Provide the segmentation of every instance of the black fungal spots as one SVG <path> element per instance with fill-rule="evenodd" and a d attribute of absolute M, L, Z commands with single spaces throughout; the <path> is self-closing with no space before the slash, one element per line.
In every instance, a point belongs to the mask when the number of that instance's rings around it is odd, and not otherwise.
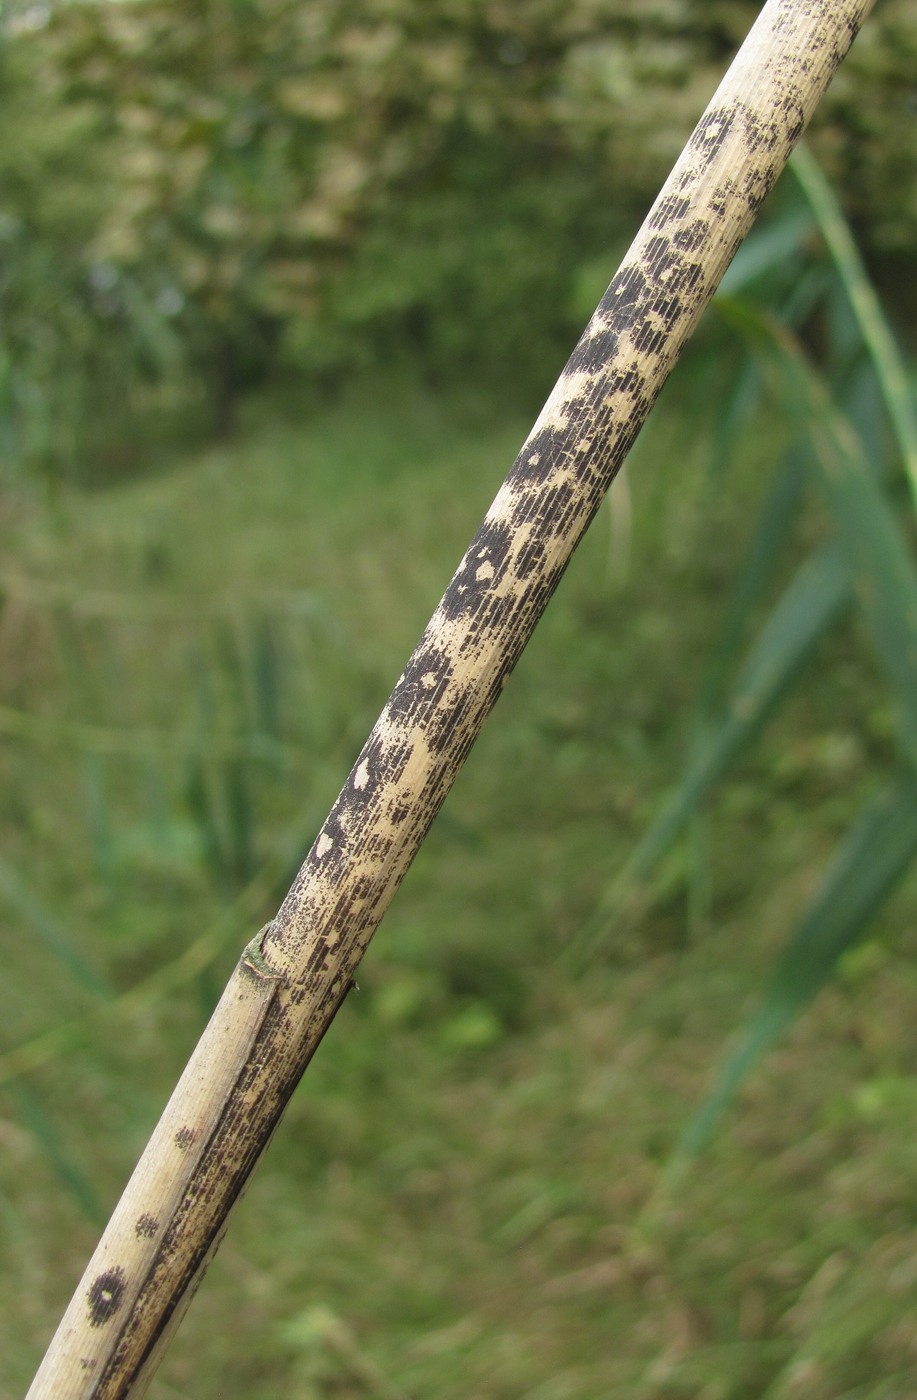
<path fill-rule="evenodd" d="M 706 113 L 690 138 L 688 149 L 693 153 L 699 156 L 704 166 L 711 164 L 721 149 L 731 129 L 734 118 L 734 112 L 727 108 L 716 108 Z"/>
<path fill-rule="evenodd" d="M 314 844 L 312 853 L 319 862 L 339 869 L 346 843 L 347 831 L 342 819 L 351 803 L 350 794 L 346 793 L 337 801 L 328 816 Z"/>
<path fill-rule="evenodd" d="M 375 882 L 370 874 L 355 879 L 352 888 L 352 896 L 354 908 L 366 904 L 374 895 L 376 887 Z"/>
<path fill-rule="evenodd" d="M 137 1220 L 134 1227 L 137 1238 L 153 1238 L 159 1227 L 159 1223 L 157 1219 L 149 1214 L 143 1214 Z"/>
<path fill-rule="evenodd" d="M 469 723 L 469 717 L 476 703 L 481 703 L 474 695 L 466 691 L 457 696 L 446 710 L 437 714 L 428 736 L 431 749 L 436 753 L 441 753 L 451 746 L 455 734 L 462 731 Z"/>
<path fill-rule="evenodd" d="M 400 723 L 411 724 L 424 712 L 437 705 L 441 700 L 453 673 L 453 664 L 446 650 L 430 642 L 422 642 L 410 659 L 388 703 L 388 715 Z"/>
<path fill-rule="evenodd" d="M 345 848 L 347 832 L 367 820 L 380 801 L 380 795 L 398 783 L 416 746 L 410 739 L 392 738 L 398 731 L 388 726 L 403 723 L 406 717 L 403 688 L 412 667 L 410 663 L 396 686 L 386 712 L 386 734 L 374 732 L 357 761 L 317 841 L 316 854 L 323 860 L 329 860 L 336 866 Z M 420 680 L 420 691 L 434 694 L 438 697 L 437 683 L 444 673 L 441 665 L 435 676 L 429 666 Z M 426 653 L 429 657 L 434 649 L 427 643 Z M 452 673 L 447 662 L 445 673 L 447 677 Z"/>
<path fill-rule="evenodd" d="M 632 342 L 635 349 L 642 354 L 656 355 L 662 350 L 667 338 L 667 332 L 660 318 L 648 317 L 641 322 L 632 337 Z"/>
<path fill-rule="evenodd" d="M 629 310 L 632 322 L 629 332 L 630 347 L 641 356 L 657 353 L 678 324 L 691 309 L 703 290 L 703 265 L 687 256 L 696 246 L 699 239 L 707 236 L 707 229 L 698 219 L 683 230 L 683 246 L 679 246 L 675 238 L 658 235 L 649 240 L 645 250 L 643 295 L 638 307 L 635 303 Z M 639 393 L 644 384 L 635 382 L 633 374 L 628 384 L 619 373 L 612 377 L 608 387 L 613 391 Z"/>
<path fill-rule="evenodd" d="M 649 227 L 653 229 L 668 228 L 684 219 L 691 208 L 691 200 L 685 196 L 670 194 L 662 199 L 649 218 Z"/>
<path fill-rule="evenodd" d="M 688 248 L 679 246 L 675 241 L 660 236 L 649 240 L 646 249 L 646 260 L 647 274 L 652 286 L 652 294 L 647 303 L 657 308 L 660 294 L 664 297 L 678 297 L 692 294 L 703 275 L 703 267 L 700 263 L 688 260 L 684 252 L 691 251 L 697 245 L 693 238 Z M 701 237 L 707 233 L 705 228 Z"/>
<path fill-rule="evenodd" d="M 630 365 L 623 367 L 609 379 L 607 388 L 610 394 L 622 394 L 635 399 L 641 394 L 645 384 L 645 379 L 639 361 L 633 360 Z"/>
<path fill-rule="evenodd" d="M 577 488 L 571 479 L 553 481 L 544 489 L 536 503 L 540 520 L 554 527 L 570 513 L 571 508 L 575 507 L 579 493 Z M 515 563 L 515 572 L 517 577 L 525 577 L 531 570 L 531 564 L 535 557 L 534 552 L 538 547 L 538 540 L 534 538 L 524 543 L 518 551 Z"/>
<path fill-rule="evenodd" d="M 175 1144 L 182 1153 L 187 1152 L 194 1143 L 196 1136 L 195 1130 L 187 1126 L 179 1129 L 174 1138 Z"/>
<path fill-rule="evenodd" d="M 802 106 L 799 102 L 788 96 L 782 104 L 782 109 L 788 122 L 787 137 L 791 145 L 795 145 L 802 134 L 806 123 L 806 115 Z"/>
<path fill-rule="evenodd" d="M 524 491 L 529 485 L 538 486 L 550 478 L 556 468 L 558 433 L 553 427 L 546 427 L 531 435 L 511 470 L 509 482 L 515 491 Z"/>
<path fill-rule="evenodd" d="M 745 106 L 740 111 L 745 147 L 750 154 L 774 151 L 781 137 L 781 125 L 775 121 L 764 122 Z"/>
<path fill-rule="evenodd" d="M 524 581 L 533 574 L 542 570 L 546 557 L 546 551 L 544 546 L 536 540 L 529 540 L 520 550 L 514 562 L 514 572 L 517 579 Z"/>
<path fill-rule="evenodd" d="M 87 1300 L 89 1307 L 89 1319 L 91 1327 L 100 1327 L 109 1321 L 119 1309 L 123 1300 L 126 1284 L 126 1276 L 123 1268 L 115 1267 L 97 1276 L 87 1293 Z"/>
<path fill-rule="evenodd" d="M 593 374 L 599 372 L 610 363 L 617 349 L 619 337 L 615 331 L 606 327 L 591 335 L 585 334 L 574 350 L 566 367 L 565 373 L 574 374 L 585 372 Z"/>
<path fill-rule="evenodd" d="M 444 596 L 441 606 L 442 613 L 449 621 L 474 613 L 502 575 L 511 542 L 511 531 L 507 525 L 498 521 L 485 520 Z M 413 667 L 415 658 L 412 658 L 409 668 Z M 436 648 L 428 648 L 432 653 Z"/>
<path fill-rule="evenodd" d="M 690 253 L 700 248 L 709 234 L 709 227 L 706 221 L 702 219 L 696 219 L 682 228 L 675 231 L 671 240 L 673 247 L 683 252 Z"/>
<path fill-rule="evenodd" d="M 633 266 L 621 269 L 612 282 L 601 304 L 601 309 L 605 316 L 610 328 L 619 333 L 628 331 L 641 313 L 647 294 L 647 281 L 640 268 Z"/>
<path fill-rule="evenodd" d="M 377 732 L 371 736 L 354 770 L 353 779 L 354 787 L 362 777 L 361 768 L 365 764 L 365 771 L 373 786 L 377 788 L 397 783 L 400 779 L 410 759 L 414 745 L 409 741 L 395 739 L 389 735 L 384 736 Z"/>

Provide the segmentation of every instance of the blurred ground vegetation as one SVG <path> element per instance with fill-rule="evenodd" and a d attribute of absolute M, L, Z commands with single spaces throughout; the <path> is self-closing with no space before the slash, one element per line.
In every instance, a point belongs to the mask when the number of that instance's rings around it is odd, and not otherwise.
<path fill-rule="evenodd" d="M 662 1171 L 723 1043 L 744 1021 L 837 839 L 895 760 L 889 715 L 858 625 L 849 617 L 822 641 L 818 665 L 647 884 L 643 909 L 576 973 L 564 959 L 613 872 L 625 864 L 684 760 L 702 661 L 722 622 L 724 593 L 740 568 L 781 435 L 758 417 L 723 491 L 693 378 L 672 389 L 635 453 L 628 492 L 589 535 L 372 947 L 352 993 L 304 1081 L 151 1393 L 158 1400 L 391 1397 L 692 1400 L 696 1397 L 908 1397 L 917 1375 L 914 1087 L 917 890 L 902 885 L 840 977 L 749 1084 L 740 1109 L 678 1190 L 647 1216 Z M 3 1017 L 0 1199 L 2 1399 L 18 1400 L 91 1247 L 247 936 L 275 907 L 528 422 L 520 412 L 376 374 L 322 413 L 282 421 L 265 401 L 247 407 L 233 441 L 175 459 L 171 470 L 116 489 L 8 499 L 3 518 Z M 824 514 L 812 498 L 796 523 L 800 548 L 823 538 Z M 621 574 L 621 513 L 629 502 L 632 565 Z"/>
<path fill-rule="evenodd" d="M 882 853 L 849 841 L 885 796 L 914 784 L 913 375 L 849 255 L 830 253 L 833 216 L 801 196 L 811 172 L 783 180 L 584 544 L 395 903 L 244 1204 L 151 1394 L 151 1398 L 531 1400 L 907 1400 L 917 1391 L 917 1159 L 913 1136 L 917 890 L 905 857 L 875 886 Z M 357 750 L 635 225 L 757 7 L 690 3 L 198 3 L 5 7 L 0 79 L 8 134 L 1 148 L 0 895 L 4 959 L 0 1061 L 0 1398 L 20 1396 L 90 1249 L 246 938 L 275 910 Z M 811 134 L 906 334 L 914 237 L 914 21 L 910 5 L 884 0 L 837 79 Z M 692 1107 L 707 1103 L 718 1053 L 754 1024 L 789 947 L 797 1003 L 695 1170 L 667 1176 Z M 792 964 L 793 942 L 844 859 L 857 925 L 822 919 L 817 959 Z"/>

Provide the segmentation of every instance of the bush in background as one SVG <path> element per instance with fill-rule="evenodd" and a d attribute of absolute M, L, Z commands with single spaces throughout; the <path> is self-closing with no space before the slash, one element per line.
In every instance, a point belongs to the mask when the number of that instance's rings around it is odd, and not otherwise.
<path fill-rule="evenodd" d="M 356 11 L 321 0 L 146 0 L 142 2 L 7 6 L 2 76 L 6 126 L 0 229 L 7 253 L 0 291 L 4 427 L 9 455 L 55 469 L 80 466 L 94 450 L 115 470 L 132 467 L 137 414 L 149 423 L 204 402 L 218 428 L 228 428 L 238 394 L 265 380 L 289 373 L 327 389 L 356 366 L 399 352 L 418 357 L 432 375 L 499 369 L 504 384 L 545 383 L 582 319 L 575 293 L 579 271 L 619 242 L 652 196 L 757 10 L 757 5 L 539 0 L 523 7 L 496 0 L 367 0 Z M 913 113 L 917 20 L 906 0 L 889 0 L 861 37 L 818 119 L 820 147 L 874 255 L 909 255 L 917 228 L 917 191 L 903 175 L 917 160 Z"/>

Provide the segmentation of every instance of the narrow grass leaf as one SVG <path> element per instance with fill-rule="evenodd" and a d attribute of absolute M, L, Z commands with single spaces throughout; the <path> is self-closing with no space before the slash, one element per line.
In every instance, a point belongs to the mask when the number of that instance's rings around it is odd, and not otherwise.
<path fill-rule="evenodd" d="M 91 657 L 87 653 L 85 629 L 79 620 L 67 606 L 59 605 L 49 610 L 49 614 L 56 657 L 66 679 L 67 693 L 78 713 L 98 716 L 104 713 L 104 698 L 100 691 L 100 682 Z"/>
<path fill-rule="evenodd" d="M 110 890 L 114 889 L 117 862 L 111 809 L 107 798 L 103 755 L 89 751 L 83 757 L 83 788 L 85 796 L 85 809 L 91 850 L 95 868 Z"/>
<path fill-rule="evenodd" d="M 722 402 L 717 404 L 710 430 L 711 437 L 708 461 L 708 473 L 714 482 L 721 481 L 733 459 L 740 431 L 746 425 L 759 401 L 761 386 L 761 374 L 753 361 L 746 359 L 730 377 L 730 392 L 723 394 Z M 722 362 L 724 357 L 720 348 L 717 355 L 703 365 L 705 377 L 715 373 L 722 384 L 723 375 Z"/>
<path fill-rule="evenodd" d="M 213 628 L 214 642 L 219 671 L 215 681 L 219 692 L 228 702 L 232 716 L 233 730 L 245 732 L 252 728 L 246 681 L 246 666 L 237 628 L 233 620 L 218 619 Z"/>
<path fill-rule="evenodd" d="M 269 616 L 263 613 L 252 616 L 249 626 L 250 654 L 255 721 L 260 733 L 277 740 L 281 733 L 281 654 L 274 624 Z"/>
<path fill-rule="evenodd" d="M 739 1044 L 718 1075 L 714 1087 L 688 1125 L 674 1153 L 670 1169 L 677 1175 L 679 1164 L 701 1151 L 709 1142 L 722 1113 L 734 1099 L 744 1079 L 761 1056 L 829 980 L 841 955 L 865 935 L 872 918 L 917 854 L 917 778 L 907 772 L 866 808 L 839 848 L 820 889 L 778 961 L 758 1010 L 743 1032 Z"/>
<path fill-rule="evenodd" d="M 200 724 L 192 737 L 187 730 L 177 731 L 142 729 L 138 727 L 117 728 L 58 719 L 54 716 L 34 714 L 0 705 L 0 734 L 21 740 L 42 748 L 58 746 L 83 753 L 162 761 L 186 754 L 190 743 L 205 747 L 210 759 L 248 754 L 254 757 L 265 757 L 288 766 L 310 749 L 305 745 L 281 744 L 262 735 L 206 733 Z"/>
<path fill-rule="evenodd" d="M 0 860 L 0 895 L 9 907 L 23 920 L 58 963 L 83 990 L 94 996 L 107 998 L 113 995 L 113 989 L 105 978 L 81 952 L 74 937 L 47 908 L 17 872 L 4 861 Z"/>
<path fill-rule="evenodd" d="M 808 147 L 802 142 L 791 157 L 790 167 L 809 203 L 846 291 L 874 366 L 897 441 L 914 500 L 917 505 L 917 413 L 906 370 L 894 337 L 835 194 Z"/>
<path fill-rule="evenodd" d="M 797 207 L 787 210 L 767 224 L 761 224 L 740 248 L 720 284 L 717 295 L 735 296 L 746 291 L 755 283 L 785 269 L 789 259 L 802 254 L 816 227 L 815 219 L 809 209 Z"/>
<path fill-rule="evenodd" d="M 897 698 L 905 744 L 913 761 L 917 761 L 917 570 L 890 504 L 877 479 L 858 453 L 856 436 L 839 413 L 826 411 L 823 420 L 813 423 L 819 484 L 830 508 L 852 573 L 854 590 L 874 646 Z"/>
<path fill-rule="evenodd" d="M 800 449 L 795 445 L 785 456 L 767 493 L 727 608 L 721 631 L 705 671 L 700 706 L 702 715 L 711 712 L 725 685 L 727 674 L 734 665 L 753 610 L 758 605 L 773 574 L 774 566 L 798 516 L 805 482 L 804 466 Z"/>
<path fill-rule="evenodd" d="M 838 386 L 834 401 L 842 403 L 846 415 L 852 424 L 863 447 L 865 460 L 892 493 L 904 497 L 909 487 L 900 474 L 898 456 L 891 440 L 887 414 L 882 396 L 870 363 L 861 354 L 851 373 L 845 376 Z"/>
<path fill-rule="evenodd" d="M 79 1165 L 36 1093 L 23 1082 L 7 1085 L 7 1090 L 17 1103 L 19 1120 L 33 1137 L 61 1181 L 68 1190 L 85 1216 L 95 1225 L 101 1226 L 105 1224 L 108 1212 L 103 1207 L 90 1180 Z"/>
<path fill-rule="evenodd" d="M 707 722 L 695 740 L 682 778 L 635 849 L 626 866 L 605 891 L 596 910 L 577 940 L 577 950 L 588 951 L 608 930 L 610 921 L 685 827 L 690 816 L 744 746 L 753 739 L 812 653 L 817 641 L 848 607 L 852 597 L 849 575 L 839 549 L 827 545 L 802 566 L 787 587 L 751 649 L 717 719 Z"/>
<path fill-rule="evenodd" d="M 777 374 L 785 402 L 806 430 L 812 445 L 818 483 L 831 513 L 852 576 L 854 591 L 872 642 L 897 701 L 904 743 L 913 761 L 917 761 L 917 568 L 877 475 L 865 457 L 861 443 L 849 420 L 832 402 L 826 385 L 793 336 L 767 315 L 743 303 L 727 303 L 729 316 Z"/>
<path fill-rule="evenodd" d="M 222 887 L 227 869 L 227 861 L 224 854 L 223 841 L 205 757 L 201 752 L 193 752 L 188 755 L 184 787 L 184 795 L 186 808 L 197 830 L 202 863 L 209 871 L 217 886 Z"/>
<path fill-rule="evenodd" d="M 224 797 L 227 873 L 234 883 L 242 883 L 250 879 L 255 866 L 254 847 L 254 833 L 255 819 L 253 793 L 246 766 L 241 760 L 230 760 L 221 766 L 221 785 Z"/>

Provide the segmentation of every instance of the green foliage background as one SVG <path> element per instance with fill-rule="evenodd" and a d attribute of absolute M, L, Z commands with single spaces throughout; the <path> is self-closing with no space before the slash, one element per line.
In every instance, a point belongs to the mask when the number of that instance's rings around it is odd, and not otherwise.
<path fill-rule="evenodd" d="M 578 272 L 628 234 L 658 186 L 758 8 L 750 3 L 552 1 L 518 5 L 496 0 L 366 0 L 355 8 L 316 0 L 146 0 L 136 4 L 6 5 L 1 76 L 5 139 L 0 161 L 0 233 L 4 251 L 0 303 L 0 418 L 13 456 L 80 473 L 129 470 L 135 452 L 125 412 L 146 412 L 152 432 L 165 414 L 205 415 L 227 428 L 240 391 L 282 373 L 329 388 L 397 343 L 433 376 L 491 367 L 516 385 L 550 377 L 557 345 L 580 329 L 570 304 Z M 840 188 L 868 249 L 885 257 L 910 258 L 917 236 L 913 75 L 917 54 L 917 19 L 908 0 L 884 0 L 831 89 L 818 126 L 818 151 Z"/>
<path fill-rule="evenodd" d="M 915 922 L 914 723 L 914 380 L 859 268 L 800 168 L 785 178 L 597 521 L 399 896 L 250 1193 L 150 1396 L 590 1400 L 905 1399 L 917 1390 Z M 0 179 L 0 832 L 4 983 L 0 1053 L 0 1400 L 20 1396 L 95 1239 L 244 942 L 272 912 L 616 259 L 758 7 L 744 4 L 370 0 L 4 5 Z M 906 333 L 915 240 L 914 14 L 904 0 L 884 0 L 863 32 L 818 116 L 812 138 Z M 710 1128 L 742 1086 L 740 1112 Z M 753 1077 L 744 1072 L 789 1027 Z"/>

